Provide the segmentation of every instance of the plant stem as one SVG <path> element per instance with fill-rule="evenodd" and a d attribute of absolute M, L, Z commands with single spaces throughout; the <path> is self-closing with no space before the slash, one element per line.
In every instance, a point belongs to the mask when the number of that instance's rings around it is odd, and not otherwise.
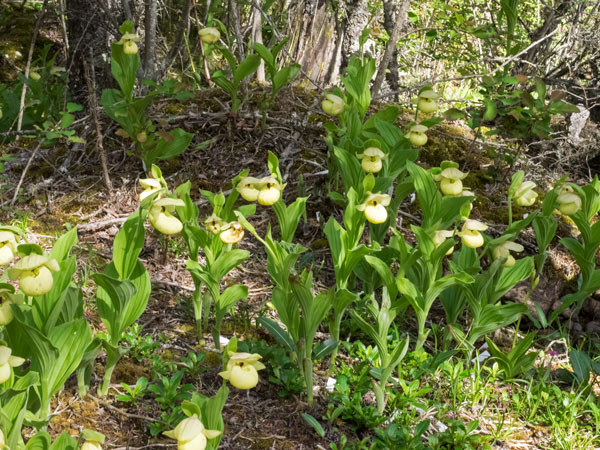
<path fill-rule="evenodd" d="M 307 394 L 307 402 L 309 407 L 311 407 L 313 403 L 313 363 L 311 358 L 305 357 L 303 359 L 303 374 L 305 379 Z"/>
<path fill-rule="evenodd" d="M 196 324 L 196 330 L 199 341 L 203 340 L 202 314 L 203 312 L 203 298 L 201 290 L 201 284 L 195 282 L 195 289 L 192 300 L 193 302 L 194 316 Z"/>
<path fill-rule="evenodd" d="M 344 310 L 339 315 L 334 312 L 334 316 L 332 321 L 330 323 L 330 333 L 331 337 L 337 341 L 338 343 L 336 347 L 333 351 L 330 357 L 329 374 L 333 373 L 335 366 L 336 359 L 339 348 L 339 341 L 341 324 L 341 320 L 343 316 Z"/>

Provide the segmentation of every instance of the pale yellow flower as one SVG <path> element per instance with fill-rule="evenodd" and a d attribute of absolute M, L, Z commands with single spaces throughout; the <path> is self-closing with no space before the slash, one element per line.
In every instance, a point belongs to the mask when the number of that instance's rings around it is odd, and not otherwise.
<path fill-rule="evenodd" d="M 519 206 L 532 206 L 535 202 L 539 194 L 532 189 L 537 186 L 535 182 L 529 181 L 524 181 L 516 192 L 514 196 L 515 203 Z"/>
<path fill-rule="evenodd" d="M 165 198 L 160 198 L 153 202 L 148 215 L 148 220 L 156 230 L 163 234 L 167 235 L 179 233 L 182 230 L 183 226 L 182 222 L 176 217 L 172 215 L 176 206 L 185 206 L 185 202 L 181 199 Z"/>
<path fill-rule="evenodd" d="M 476 220 L 468 219 L 463 225 L 459 234 L 462 240 L 465 245 L 471 248 L 477 248 L 483 246 L 484 242 L 484 236 L 479 232 L 487 230 L 488 226 Z"/>
<path fill-rule="evenodd" d="M 343 112 L 345 105 L 344 100 L 338 96 L 330 93 L 325 95 L 325 99 L 322 102 L 322 107 L 325 113 L 333 116 L 337 116 Z"/>
<path fill-rule="evenodd" d="M 229 359 L 225 371 L 219 373 L 219 375 L 230 382 L 235 388 L 247 390 L 254 388 L 258 382 L 258 370 L 264 369 L 265 367 L 262 363 L 258 361 L 262 356 L 258 354 L 240 353 L 233 353 Z"/>
<path fill-rule="evenodd" d="M 81 450 L 102 450 L 102 447 L 100 443 L 96 441 L 87 441 L 82 445 Z"/>
<path fill-rule="evenodd" d="M 10 377 L 12 373 L 12 368 L 17 367 L 21 365 L 25 362 L 25 359 L 18 357 L 12 355 L 12 349 L 6 346 L 0 346 L 0 384 L 5 383 Z"/>
<path fill-rule="evenodd" d="M 233 244 L 239 242 L 244 236 L 244 230 L 242 226 L 239 222 L 235 221 L 224 225 L 221 228 L 221 232 L 219 236 L 222 242 L 228 244 Z"/>
<path fill-rule="evenodd" d="M 453 167 L 442 170 L 441 175 L 440 189 L 444 195 L 455 196 L 460 195 L 463 191 L 463 185 L 462 180 L 468 175 L 458 169 Z"/>
<path fill-rule="evenodd" d="M 581 198 L 575 193 L 572 187 L 568 185 L 564 185 L 561 189 L 558 196 L 557 201 L 561 213 L 567 215 L 573 215 L 581 208 L 582 204 Z"/>
<path fill-rule="evenodd" d="M 8 231 L 0 231 L 0 267 L 11 263 L 15 257 L 17 252 L 17 242 L 15 236 L 12 232 Z"/>
<path fill-rule="evenodd" d="M 433 239 L 432 239 L 435 246 L 438 247 L 442 244 L 448 239 L 453 237 L 454 235 L 454 231 L 450 230 L 439 230 L 434 233 Z M 453 246 L 446 252 L 446 256 L 452 254 L 454 250 L 454 246 Z"/>
<path fill-rule="evenodd" d="M 417 105 L 418 110 L 425 113 L 432 113 L 436 111 L 438 107 L 437 101 L 440 96 L 439 94 L 432 90 L 426 90 L 421 93 L 418 98 Z"/>
<path fill-rule="evenodd" d="M 140 40 L 136 33 L 125 33 L 122 37 L 118 43 L 119 44 L 123 45 L 123 50 L 125 54 L 132 55 L 137 54 L 138 50 L 138 47 L 136 43 Z"/>
<path fill-rule="evenodd" d="M 174 430 L 167 431 L 163 433 L 166 436 L 177 440 L 178 450 L 204 450 L 207 445 L 207 439 L 212 439 L 218 437 L 221 433 L 221 431 L 215 430 L 207 430 L 201 421 L 197 416 L 192 416 L 181 421 Z"/>
<path fill-rule="evenodd" d="M 206 27 L 198 31 L 201 39 L 203 43 L 208 44 L 214 44 L 220 40 L 220 33 L 218 29 L 214 27 Z"/>
<path fill-rule="evenodd" d="M 256 184 L 262 180 L 252 177 L 245 177 L 237 184 L 236 188 L 242 197 L 247 201 L 252 202 L 257 201 L 259 193 L 259 191 L 256 187 Z"/>
<path fill-rule="evenodd" d="M 413 146 L 418 147 L 425 145 L 428 141 L 428 137 L 426 133 L 429 130 L 426 126 L 419 124 L 412 126 L 406 136 L 409 140 Z"/>
<path fill-rule="evenodd" d="M 53 277 L 51 271 L 59 271 L 60 267 L 58 263 L 55 259 L 50 259 L 46 256 L 35 254 L 31 254 L 23 258 L 12 267 L 8 269 L 8 275 L 11 280 L 19 280 L 19 286 L 22 292 L 29 296 L 38 296 L 49 292 L 53 284 Z"/>
<path fill-rule="evenodd" d="M 385 207 L 389 205 L 391 201 L 391 197 L 386 194 L 377 194 L 369 193 L 369 194 L 365 202 L 357 207 L 358 211 L 363 211 L 367 220 L 372 223 L 377 224 L 384 223 L 387 219 L 387 211 Z"/>
<path fill-rule="evenodd" d="M 270 206 L 277 202 L 281 197 L 281 192 L 284 188 L 286 186 L 278 182 L 275 176 L 271 175 L 263 178 L 258 181 L 255 185 L 259 192 L 257 199 L 258 203 L 265 206 Z"/>
<path fill-rule="evenodd" d="M 358 158 L 361 159 L 361 164 L 362 168 L 365 172 L 372 173 L 378 173 L 382 168 L 382 160 L 388 157 L 386 154 L 378 148 L 374 147 L 369 147 L 362 153 L 357 155 Z"/>
<path fill-rule="evenodd" d="M 506 260 L 503 267 L 511 267 L 515 265 L 515 259 L 510 253 L 510 251 L 518 252 L 522 252 L 525 248 L 521 245 L 512 241 L 506 241 L 501 244 L 495 247 L 492 251 L 493 257 L 497 259 L 505 258 Z"/>
<path fill-rule="evenodd" d="M 140 201 L 142 201 L 149 196 L 154 193 L 158 191 L 162 188 L 160 181 L 156 179 L 152 178 L 148 178 L 139 180 L 140 184 L 144 189 L 144 191 L 140 193 Z"/>
<path fill-rule="evenodd" d="M 12 309 L 11 304 L 17 304 L 22 303 L 23 300 L 21 295 L 15 293 L 14 288 L 10 284 L 4 283 L 0 283 L 0 326 L 4 325 L 8 325 L 14 318 Z"/>
<path fill-rule="evenodd" d="M 205 228 L 213 234 L 215 235 L 220 233 L 222 231 L 222 227 L 227 224 L 223 220 L 213 213 L 212 215 L 207 218 L 204 222 L 204 224 Z"/>

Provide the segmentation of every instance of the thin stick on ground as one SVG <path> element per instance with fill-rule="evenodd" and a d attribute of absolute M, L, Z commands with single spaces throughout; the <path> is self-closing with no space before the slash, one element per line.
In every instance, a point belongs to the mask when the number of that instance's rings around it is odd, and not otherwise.
<path fill-rule="evenodd" d="M 19 111 L 17 122 L 17 131 L 21 131 L 22 124 L 25 107 L 25 100 L 31 65 L 35 45 L 46 9 L 48 0 L 44 0 L 43 4 L 37 19 L 34 30 L 29 50 L 28 57 L 25 69 L 24 80 L 21 92 Z M 19 135 L 16 135 L 15 141 L 19 141 Z"/>
<path fill-rule="evenodd" d="M 100 122 L 98 116 L 98 109 L 95 86 L 95 81 L 93 63 L 91 64 L 87 63 L 87 58 L 83 57 L 84 72 L 89 96 L 89 106 L 95 126 L 96 132 L 96 136 L 97 150 L 99 154 L 104 178 L 105 184 L 109 194 L 109 196 L 112 195 L 113 189 L 112 183 L 109 176 L 107 160 L 103 145 L 103 137 Z M 92 48 L 89 46 L 89 55 L 90 61 L 93 61 Z"/>
<path fill-rule="evenodd" d="M 14 194 L 12 199 L 9 206 L 14 206 L 18 197 L 19 192 L 28 170 L 32 162 L 37 154 L 43 143 L 45 139 L 41 139 L 36 147 L 32 153 L 22 173 L 19 181 L 17 186 L 16 186 Z"/>

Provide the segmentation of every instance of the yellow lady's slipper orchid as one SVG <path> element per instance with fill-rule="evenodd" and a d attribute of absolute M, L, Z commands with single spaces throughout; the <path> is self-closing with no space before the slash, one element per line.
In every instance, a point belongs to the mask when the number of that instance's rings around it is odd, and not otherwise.
<path fill-rule="evenodd" d="M 516 192 L 514 196 L 515 203 L 519 206 L 532 206 L 535 202 L 539 194 L 532 189 L 537 186 L 535 182 L 529 181 L 524 181 Z"/>
<path fill-rule="evenodd" d="M 338 96 L 330 93 L 325 95 L 325 99 L 322 102 L 322 107 L 325 113 L 333 116 L 337 116 L 343 112 L 345 105 L 344 100 Z"/>
<path fill-rule="evenodd" d="M 8 269 L 8 275 L 11 280 L 19 280 L 19 287 L 24 294 L 30 296 L 37 296 L 45 294 L 52 288 L 53 282 L 53 277 L 51 271 L 59 271 L 60 267 L 55 259 L 50 259 L 45 256 L 37 254 L 31 254 L 23 258 L 12 267 Z"/>
<path fill-rule="evenodd" d="M 453 237 L 454 235 L 454 231 L 448 230 L 439 230 L 434 233 L 433 239 L 432 239 L 435 246 L 438 247 L 442 244 L 448 239 Z M 447 251 L 446 255 L 448 255 L 452 254 L 454 250 L 454 246 L 453 246 Z"/>
<path fill-rule="evenodd" d="M 374 224 L 379 224 L 385 222 L 387 219 L 387 211 L 385 207 L 389 205 L 391 200 L 390 196 L 386 194 L 377 194 L 369 193 L 369 194 L 365 202 L 356 208 L 360 211 L 364 211 L 365 216 L 368 221 Z"/>
<path fill-rule="evenodd" d="M 427 135 L 425 134 L 428 129 L 426 126 L 419 124 L 412 126 L 406 136 L 409 140 L 413 146 L 418 147 L 425 145 L 427 143 L 428 139 Z"/>
<path fill-rule="evenodd" d="M 438 93 L 432 90 L 426 90 L 419 94 L 417 105 L 418 110 L 425 113 L 432 113 L 436 111 L 438 107 L 437 101 L 440 96 Z"/>
<path fill-rule="evenodd" d="M 15 236 L 12 232 L 8 231 L 0 231 L 0 266 L 8 265 L 12 262 L 16 255 L 17 249 L 17 242 Z"/>
<path fill-rule="evenodd" d="M 357 155 L 358 158 L 361 159 L 361 165 L 364 171 L 370 173 L 378 173 L 382 168 L 382 160 L 388 157 L 386 154 L 378 148 L 374 147 L 369 147 L 362 153 Z"/>
<path fill-rule="evenodd" d="M 522 252 L 525 248 L 521 245 L 512 241 L 505 241 L 505 242 L 495 247 L 492 251 L 493 257 L 497 259 L 505 258 L 506 260 L 503 267 L 511 267 L 515 265 L 515 259 L 510 253 L 510 251 L 518 252 Z"/>
<path fill-rule="evenodd" d="M 82 445 L 81 450 L 102 450 L 102 446 L 101 446 L 100 442 L 96 441 L 87 441 Z"/>
<path fill-rule="evenodd" d="M 198 31 L 201 39 L 203 43 L 208 44 L 214 44 L 220 40 L 220 33 L 218 29 L 214 27 L 206 27 Z"/>
<path fill-rule="evenodd" d="M 471 248 L 477 248 L 483 246 L 484 242 L 484 236 L 479 232 L 487 230 L 488 226 L 476 220 L 468 219 L 463 225 L 459 234 L 462 240 L 465 245 Z"/>
<path fill-rule="evenodd" d="M 463 185 L 462 180 L 468 175 L 456 168 L 451 167 L 445 169 L 441 172 L 441 176 L 440 189 L 444 195 L 456 196 L 461 194 L 463 191 Z"/>
<path fill-rule="evenodd" d="M 34 71 L 30 71 L 29 76 L 32 80 L 36 81 L 40 80 L 41 77 L 39 73 Z"/>
<path fill-rule="evenodd" d="M 242 197 L 247 201 L 252 202 L 257 201 L 259 193 L 259 191 L 256 187 L 256 184 L 262 180 L 252 177 L 245 177 L 237 184 L 236 188 Z"/>
<path fill-rule="evenodd" d="M 207 445 L 207 439 L 212 439 L 218 437 L 221 433 L 221 431 L 215 430 L 207 430 L 201 421 L 197 416 L 192 416 L 181 421 L 174 430 L 167 431 L 163 433 L 166 436 L 177 440 L 178 446 L 177 445 L 178 450 L 204 450 Z"/>
<path fill-rule="evenodd" d="M 270 206 L 277 202 L 281 197 L 281 192 L 285 186 L 277 181 L 276 177 L 272 175 L 271 176 L 265 177 L 259 180 L 255 185 L 259 192 L 257 199 L 259 204 L 266 206 Z"/>
<path fill-rule="evenodd" d="M 235 221 L 224 225 L 221 228 L 221 232 L 219 236 L 222 242 L 228 244 L 233 244 L 239 242 L 243 238 L 244 234 L 244 230 L 242 226 L 239 222 Z"/>
<path fill-rule="evenodd" d="M 561 213 L 569 216 L 574 214 L 581 208 L 582 204 L 581 198 L 576 194 L 571 186 L 566 185 L 561 188 L 558 196 L 557 201 Z"/>
<path fill-rule="evenodd" d="M 136 43 L 140 40 L 138 36 L 134 33 L 125 33 L 121 38 L 118 44 L 123 45 L 123 51 L 125 54 L 132 55 L 137 54 L 138 50 L 138 47 Z"/>
<path fill-rule="evenodd" d="M 160 181 L 156 179 L 152 178 L 145 179 L 139 179 L 140 185 L 145 189 L 140 195 L 140 201 L 143 201 L 145 198 L 158 191 L 162 188 Z"/>
<path fill-rule="evenodd" d="M 17 367 L 21 365 L 25 362 L 25 359 L 11 355 L 13 350 L 6 346 L 0 346 L 0 384 L 5 383 L 10 377 L 12 373 L 12 368 Z"/>
<path fill-rule="evenodd" d="M 204 225 L 206 229 L 215 235 L 220 233 L 222 231 L 222 227 L 227 224 L 220 218 L 217 215 L 213 214 L 204 221 Z"/>
<path fill-rule="evenodd" d="M 258 375 L 257 371 L 266 368 L 262 363 L 258 361 L 262 356 L 258 354 L 238 353 L 232 354 L 227 363 L 226 370 L 218 374 L 230 382 L 235 388 L 247 390 L 254 388 L 258 382 Z"/>
<path fill-rule="evenodd" d="M 148 214 L 148 218 L 153 227 L 158 231 L 163 234 L 169 235 L 178 233 L 182 230 L 183 226 L 182 222 L 176 217 L 172 215 L 176 206 L 185 206 L 184 201 L 180 199 L 166 198 L 161 198 L 153 202 Z"/>

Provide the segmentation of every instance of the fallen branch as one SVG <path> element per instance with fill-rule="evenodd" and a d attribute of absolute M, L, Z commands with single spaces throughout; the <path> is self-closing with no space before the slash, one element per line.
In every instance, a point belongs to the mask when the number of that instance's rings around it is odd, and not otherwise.
<path fill-rule="evenodd" d="M 89 96 L 89 105 L 92 117 L 95 125 L 96 133 L 97 150 L 99 154 L 106 187 L 110 196 L 112 196 L 113 188 L 112 183 L 109 176 L 107 160 L 103 145 L 103 137 L 97 111 L 98 107 L 97 102 L 95 84 L 95 77 L 93 63 L 89 65 L 85 57 L 83 58 L 84 74 Z M 91 63 L 93 61 L 92 47 L 89 47 L 89 56 Z"/>

